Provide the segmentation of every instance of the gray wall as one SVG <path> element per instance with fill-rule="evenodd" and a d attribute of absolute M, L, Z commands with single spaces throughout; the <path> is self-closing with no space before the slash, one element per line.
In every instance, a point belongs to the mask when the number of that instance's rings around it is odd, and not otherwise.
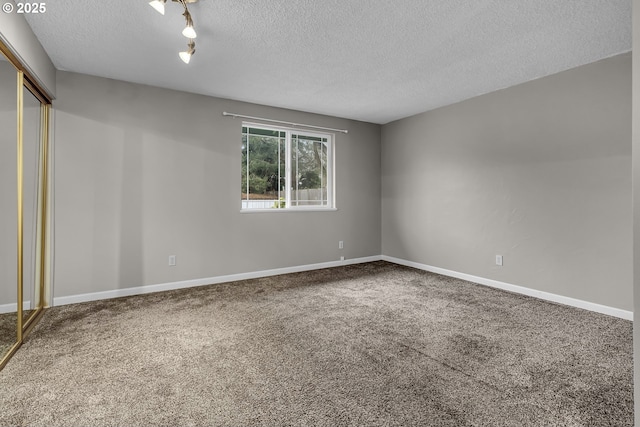
<path fill-rule="evenodd" d="M 382 250 L 385 255 L 626 310 L 632 310 L 631 106 L 631 57 L 629 53 L 384 125 L 382 131 Z M 495 254 L 504 255 L 504 267 L 495 266 Z"/>
<path fill-rule="evenodd" d="M 50 96 L 55 97 L 56 93 L 55 80 L 56 70 L 48 55 L 32 31 L 29 25 L 22 14 L 14 13 L 8 13 L 0 12 L 0 38 L 21 61 L 44 89 L 47 90 Z M 3 0 L 3 4 L 9 2 L 15 4 L 14 0 Z"/>
<path fill-rule="evenodd" d="M 380 126 L 371 124 L 220 99 L 65 72 L 58 72 L 55 111 L 55 266 L 54 296 L 58 297 L 93 292 L 333 261 L 344 255 L 347 259 L 380 255 Z M 223 111 L 337 128 L 347 128 L 349 133 L 336 135 L 336 193 L 338 210 L 334 212 L 316 212 L 240 213 L 241 120 L 222 117 Z M 171 254 L 177 255 L 177 266 L 169 268 L 167 260 Z M 338 250 L 338 240 L 345 240 L 345 249 Z"/>

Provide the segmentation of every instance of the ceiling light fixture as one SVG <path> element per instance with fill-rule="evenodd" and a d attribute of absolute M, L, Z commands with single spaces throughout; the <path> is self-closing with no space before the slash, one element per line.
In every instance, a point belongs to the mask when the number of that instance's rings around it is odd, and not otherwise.
<path fill-rule="evenodd" d="M 182 15 L 185 16 L 186 23 L 186 26 L 182 32 L 182 34 L 186 37 L 190 39 L 193 39 L 197 37 L 197 35 L 194 29 L 193 25 L 193 21 L 190 14 L 188 10 L 186 10 L 186 4 L 185 6 L 185 11 Z"/>
<path fill-rule="evenodd" d="M 157 11 L 163 15 L 165 14 L 165 6 L 166 0 L 153 0 L 149 2 L 150 7 L 151 6 Z"/>
<path fill-rule="evenodd" d="M 188 3 L 194 3 L 199 0 L 172 0 L 173 2 L 180 3 L 184 9 L 183 16 L 185 17 L 186 25 L 182 32 L 185 37 L 189 38 L 188 50 L 186 51 L 179 52 L 179 56 L 183 62 L 189 64 L 191 57 L 195 52 L 195 42 L 194 40 L 197 36 L 194 26 L 193 20 L 187 6 Z M 164 16 L 166 0 L 152 0 L 148 4 Z"/>
<path fill-rule="evenodd" d="M 191 39 L 188 45 L 189 50 L 180 52 L 179 55 L 180 59 L 187 64 L 190 62 L 191 57 L 195 52 L 195 42 Z"/>

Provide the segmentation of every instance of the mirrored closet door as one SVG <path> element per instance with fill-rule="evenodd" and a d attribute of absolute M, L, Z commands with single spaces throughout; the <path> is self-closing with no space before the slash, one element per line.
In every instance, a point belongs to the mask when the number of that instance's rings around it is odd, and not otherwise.
<path fill-rule="evenodd" d="M 6 47 L 0 44 L 0 369 L 5 366 L 9 359 L 18 349 L 27 335 L 43 314 L 46 304 L 45 300 L 47 263 L 48 185 L 48 123 L 50 100 L 27 75 L 26 71 Z"/>
<path fill-rule="evenodd" d="M 41 258 L 42 218 L 41 205 L 42 183 L 41 156 L 42 144 L 41 117 L 41 102 L 27 87 L 23 85 L 22 110 L 22 174 L 23 178 L 22 187 L 22 205 L 23 261 L 22 270 L 23 328 L 28 328 L 29 320 L 41 305 L 42 294 L 41 289 L 40 264 Z"/>
<path fill-rule="evenodd" d="M 0 52 L 0 130 L 0 195 L 0 359 L 1 361 L 18 342 L 17 319 L 18 294 L 17 281 L 17 225 L 18 221 L 17 206 L 17 108 L 18 102 L 17 91 L 18 71 Z"/>

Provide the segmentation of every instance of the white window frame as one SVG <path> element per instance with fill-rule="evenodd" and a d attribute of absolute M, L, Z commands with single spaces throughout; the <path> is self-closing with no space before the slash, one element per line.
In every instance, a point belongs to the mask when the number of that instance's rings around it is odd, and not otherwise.
<path fill-rule="evenodd" d="M 335 199 L 335 134 L 327 132 L 309 131 L 302 129 L 279 126 L 267 125 L 259 123 L 243 121 L 241 129 L 245 127 L 250 128 L 256 128 L 279 132 L 285 132 L 285 208 L 243 208 L 241 203 L 241 213 L 278 212 L 300 212 L 337 211 Z M 291 178 L 292 136 L 294 134 L 300 136 L 306 136 L 327 139 L 327 206 L 321 206 L 313 205 L 305 206 L 291 206 L 292 186 Z"/>

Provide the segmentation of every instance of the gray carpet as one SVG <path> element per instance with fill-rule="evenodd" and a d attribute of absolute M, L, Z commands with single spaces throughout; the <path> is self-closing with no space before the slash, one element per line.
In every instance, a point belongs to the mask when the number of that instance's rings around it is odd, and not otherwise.
<path fill-rule="evenodd" d="M 55 308 L 51 309 L 0 375 L 0 425 L 42 426 L 200 426 L 348 426 L 633 426 L 632 366 L 632 322 L 546 302 L 384 262 L 366 264 Z"/>
<path fill-rule="evenodd" d="M 4 356 L 7 351 L 16 343 L 17 339 L 17 313 L 6 313 L 0 314 L 0 360 Z"/>
<path fill-rule="evenodd" d="M 0 360 L 10 350 L 17 341 L 17 312 L 7 313 L 0 314 Z M 25 310 L 23 313 L 23 318 L 25 322 L 33 312 L 33 310 Z"/>

